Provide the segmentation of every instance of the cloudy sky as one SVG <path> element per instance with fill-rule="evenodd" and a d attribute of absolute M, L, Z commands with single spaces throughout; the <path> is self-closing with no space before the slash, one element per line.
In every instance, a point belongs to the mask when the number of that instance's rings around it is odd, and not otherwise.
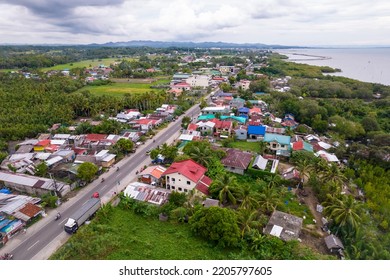
<path fill-rule="evenodd" d="M 208 41 L 218 41 L 242 43 L 256 43 L 309 46 L 318 45 L 390 45 L 390 0 L 239 0 L 71 0 L 0 0 L 0 44 L 16 43 L 39 44 L 64 43 L 69 44 L 103 43 L 134 40 L 189 41 L 199 42 Z"/>

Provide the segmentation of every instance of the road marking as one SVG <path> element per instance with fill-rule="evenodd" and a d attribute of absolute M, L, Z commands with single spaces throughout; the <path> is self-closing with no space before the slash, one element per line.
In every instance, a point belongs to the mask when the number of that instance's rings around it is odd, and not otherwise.
<path fill-rule="evenodd" d="M 37 241 L 31 246 L 26 250 L 29 250 L 39 242 L 39 240 Z"/>
<path fill-rule="evenodd" d="M 60 225 L 61 225 L 68 219 L 66 218 L 59 223 L 57 224 Z"/>
<path fill-rule="evenodd" d="M 105 185 L 101 188 L 104 189 L 108 187 L 108 185 Z"/>
<path fill-rule="evenodd" d="M 117 178 L 121 176 L 121 173 L 117 173 L 119 174 L 114 178 Z"/>

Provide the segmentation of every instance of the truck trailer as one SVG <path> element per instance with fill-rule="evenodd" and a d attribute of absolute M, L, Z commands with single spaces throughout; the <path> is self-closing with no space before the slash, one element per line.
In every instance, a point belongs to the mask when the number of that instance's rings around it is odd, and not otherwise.
<path fill-rule="evenodd" d="M 72 215 L 70 216 L 68 220 L 64 226 L 64 229 L 67 233 L 71 234 L 75 233 L 80 226 L 87 220 L 96 213 L 96 212 L 101 206 L 101 202 L 100 198 L 90 198 L 85 204 Z"/>

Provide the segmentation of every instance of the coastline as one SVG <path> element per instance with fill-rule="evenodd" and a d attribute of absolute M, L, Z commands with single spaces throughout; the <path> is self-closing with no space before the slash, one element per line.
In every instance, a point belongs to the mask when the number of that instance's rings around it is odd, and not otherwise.
<path fill-rule="evenodd" d="M 279 49 L 274 51 L 288 57 L 286 61 L 317 66 L 326 66 L 341 70 L 341 71 L 333 73 L 326 73 L 323 75 L 341 76 L 369 83 L 375 83 L 390 86 L 390 68 L 387 66 L 390 65 L 390 48 L 352 48 L 328 49 L 309 48 L 305 49 Z"/>

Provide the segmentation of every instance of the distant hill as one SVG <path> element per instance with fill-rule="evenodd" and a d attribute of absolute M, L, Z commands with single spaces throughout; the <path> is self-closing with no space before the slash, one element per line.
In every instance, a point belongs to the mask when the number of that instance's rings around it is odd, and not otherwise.
<path fill-rule="evenodd" d="M 109 47 L 142 47 L 165 48 L 171 47 L 194 48 L 246 48 L 269 49 L 294 48 L 301 48 L 303 47 L 295 46 L 272 45 L 268 45 L 259 43 L 237 43 L 215 42 L 168 42 L 160 41 L 138 40 L 132 40 L 134 41 L 120 42 L 109 42 L 102 44 L 91 44 L 88 46 L 93 46 L 102 47 L 100 46 Z"/>

